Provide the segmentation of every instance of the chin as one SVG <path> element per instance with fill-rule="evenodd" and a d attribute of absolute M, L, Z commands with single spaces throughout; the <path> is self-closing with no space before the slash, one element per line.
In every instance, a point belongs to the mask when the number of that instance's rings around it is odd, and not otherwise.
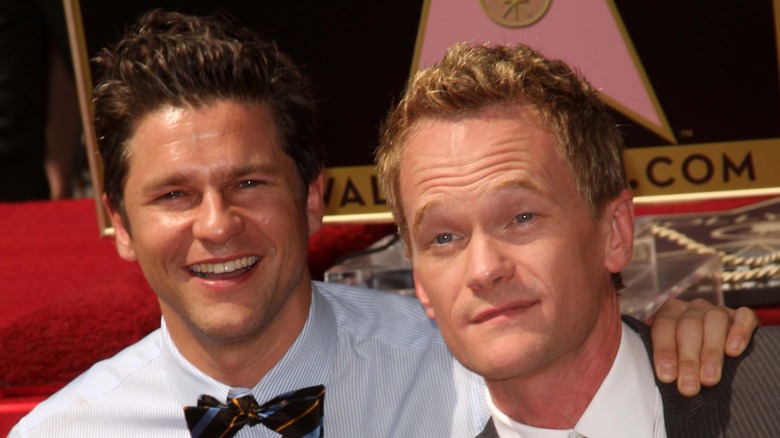
<path fill-rule="evenodd" d="M 488 358 L 492 360 L 482 361 L 466 367 L 472 371 L 480 375 L 488 381 L 500 381 L 510 379 L 516 377 L 521 374 L 517 361 L 507 360 L 504 358 L 500 358 L 503 360 L 496 360 L 496 358 Z"/>
<path fill-rule="evenodd" d="M 239 340 L 244 339 L 249 336 L 255 331 L 252 325 L 256 320 L 256 318 L 249 319 L 245 317 L 239 312 L 233 312 L 216 312 L 211 314 L 199 325 L 200 331 L 210 338 L 219 340 L 223 342 L 228 342 L 231 340 Z"/>
<path fill-rule="evenodd" d="M 203 331 L 206 336 L 214 341 L 218 342 L 222 345 L 226 345 L 239 344 L 251 338 L 255 332 L 255 331 L 248 327 L 244 326 L 238 326 L 231 324 L 232 325 L 214 326 L 207 328 Z"/>
<path fill-rule="evenodd" d="M 537 361 L 534 357 L 540 353 L 527 339 L 522 340 L 518 339 L 503 339 L 503 342 L 483 343 L 474 350 L 469 363 L 463 362 L 466 367 L 488 380 L 504 380 L 520 376 L 529 372 Z"/>

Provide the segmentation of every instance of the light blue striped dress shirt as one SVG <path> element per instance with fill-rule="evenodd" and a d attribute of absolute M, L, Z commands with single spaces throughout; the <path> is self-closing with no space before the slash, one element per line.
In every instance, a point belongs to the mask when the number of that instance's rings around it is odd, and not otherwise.
<path fill-rule="evenodd" d="M 207 393 L 224 400 L 230 393 L 251 392 L 261 403 L 289 390 L 319 384 L 326 385 L 324 427 L 325 437 L 405 437 L 473 437 L 481 430 L 489 415 L 483 381 L 452 358 L 434 324 L 426 318 L 418 301 L 392 294 L 324 283 L 314 283 L 310 314 L 301 334 L 281 361 L 252 389 L 231 388 L 202 373 L 181 356 L 171 340 L 163 320 L 162 327 L 110 359 L 100 362 L 36 408 L 15 426 L 9 437 L 189 437 L 182 406 L 195 405 L 200 394 Z M 262 425 L 243 428 L 237 437 L 279 437 Z"/>

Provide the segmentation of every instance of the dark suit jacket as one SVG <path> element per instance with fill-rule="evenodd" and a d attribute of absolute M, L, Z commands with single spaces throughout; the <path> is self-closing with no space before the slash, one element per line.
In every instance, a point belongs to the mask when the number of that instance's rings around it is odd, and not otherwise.
<path fill-rule="evenodd" d="M 780 437 L 780 326 L 758 328 L 746 352 L 738 358 L 726 358 L 721 382 L 713 387 L 703 387 L 699 395 L 689 398 L 679 394 L 675 384 L 665 384 L 655 380 L 662 396 L 667 437 L 672 438 L 699 438 L 730 437 L 749 438 Z M 652 361 L 652 352 L 649 326 L 632 318 L 624 317 L 624 322 L 639 334 L 643 341 Z M 492 418 L 477 438 L 498 438 Z"/>

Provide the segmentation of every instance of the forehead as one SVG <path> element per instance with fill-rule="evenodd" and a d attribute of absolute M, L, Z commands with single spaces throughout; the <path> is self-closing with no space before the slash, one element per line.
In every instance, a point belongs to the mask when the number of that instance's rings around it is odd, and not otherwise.
<path fill-rule="evenodd" d="M 257 103 L 246 103 L 230 100 L 219 100 L 209 104 L 200 106 L 184 106 L 164 105 L 144 115 L 133 124 L 133 131 L 127 142 L 127 152 L 131 155 L 142 150 L 147 154 L 165 151 L 167 147 L 180 146 L 195 147 L 221 141 L 242 142 L 258 146 L 273 146 L 273 149 L 279 149 L 276 127 L 268 105 Z"/>
<path fill-rule="evenodd" d="M 452 181 L 460 183 L 489 176 L 494 172 L 510 170 L 514 167 L 542 172 L 546 169 L 554 170 L 557 175 L 562 171 L 561 165 L 568 168 L 560 153 L 555 135 L 543 125 L 534 111 L 525 107 L 504 107 L 488 109 L 459 118 L 425 118 L 418 121 L 404 143 L 400 163 L 400 175 L 402 180 L 428 180 L 432 183 L 448 176 L 464 176 L 466 181 Z M 451 188 L 457 188 L 462 184 L 452 184 Z"/>
<path fill-rule="evenodd" d="M 560 154 L 555 136 L 541 124 L 537 115 L 531 109 L 511 107 L 490 109 L 466 117 L 455 119 L 422 119 L 410 134 L 404 146 L 400 167 L 400 182 L 401 198 L 407 216 L 416 214 L 417 210 L 428 208 L 433 204 L 464 199 L 479 200 L 482 193 L 510 188 L 521 188 L 552 198 L 562 191 L 570 194 L 574 185 L 572 173 Z"/>
<path fill-rule="evenodd" d="M 234 177 L 236 173 L 247 172 L 251 169 L 274 169 L 288 175 L 284 178 L 297 179 L 293 161 L 281 148 L 270 111 L 266 105 L 225 100 L 198 107 L 186 107 L 164 106 L 140 119 L 136 124 L 134 133 L 127 143 L 128 180 L 125 185 L 131 180 L 156 181 L 161 180 L 170 181 Z"/>

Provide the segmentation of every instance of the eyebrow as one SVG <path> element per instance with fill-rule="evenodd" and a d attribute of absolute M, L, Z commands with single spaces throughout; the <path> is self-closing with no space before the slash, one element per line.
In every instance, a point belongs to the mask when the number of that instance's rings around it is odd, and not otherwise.
<path fill-rule="evenodd" d="M 267 164 L 247 164 L 237 168 L 230 172 L 230 175 L 234 178 L 238 178 L 249 175 L 258 173 L 262 174 L 266 174 L 275 177 L 282 176 L 283 173 L 278 166 Z"/>
<path fill-rule="evenodd" d="M 520 189 L 529 191 L 538 194 L 543 194 L 543 191 L 538 188 L 535 184 L 527 180 L 519 180 L 515 179 L 513 180 L 505 181 L 497 185 L 490 188 L 490 191 L 496 192 Z M 430 212 L 443 202 L 438 200 L 434 200 L 427 203 L 415 213 L 412 223 L 412 229 L 418 230 Z"/>
<path fill-rule="evenodd" d="M 425 204 L 422 208 L 417 211 L 412 221 L 412 229 L 416 231 L 420 228 L 429 211 L 431 210 L 442 202 L 434 200 Z"/>

